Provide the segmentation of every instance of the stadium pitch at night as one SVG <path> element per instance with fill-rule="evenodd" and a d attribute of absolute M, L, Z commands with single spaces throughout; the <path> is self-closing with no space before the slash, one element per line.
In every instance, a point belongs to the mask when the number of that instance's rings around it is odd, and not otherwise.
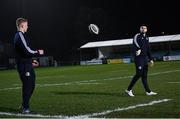
<path fill-rule="evenodd" d="M 49 118 L 72 119 L 103 118 L 180 118 L 180 74 L 180 47 L 179 10 L 178 1 L 155 1 L 131 0 L 121 1 L 99 0 L 94 1 L 90 0 L 1 0 L 0 3 L 0 63 L 0 118 Z"/>

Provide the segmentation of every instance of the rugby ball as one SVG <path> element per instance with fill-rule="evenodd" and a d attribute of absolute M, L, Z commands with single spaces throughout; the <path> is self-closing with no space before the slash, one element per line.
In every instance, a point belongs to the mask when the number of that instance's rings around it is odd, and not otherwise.
<path fill-rule="evenodd" d="M 88 28 L 90 32 L 90 33 L 97 34 L 95 35 L 99 34 L 99 30 L 98 26 L 94 24 L 90 24 L 88 27 Z"/>

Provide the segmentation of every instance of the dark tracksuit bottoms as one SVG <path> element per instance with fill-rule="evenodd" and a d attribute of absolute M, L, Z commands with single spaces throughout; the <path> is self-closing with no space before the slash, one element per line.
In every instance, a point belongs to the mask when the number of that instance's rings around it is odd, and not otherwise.
<path fill-rule="evenodd" d="M 29 107 L 29 101 L 33 93 L 35 86 L 35 73 L 31 62 L 27 61 L 29 62 L 25 61 L 21 61 L 23 62 L 17 63 L 17 68 L 20 78 L 20 79 L 22 83 L 22 93 L 23 91 L 22 96 L 23 99 L 22 104 L 23 108 L 28 109 Z"/>
<path fill-rule="evenodd" d="M 148 61 L 147 57 L 137 57 L 133 60 L 135 60 L 135 63 L 136 73 L 132 79 L 128 87 L 128 91 L 129 89 L 130 91 L 138 80 L 139 79 L 141 78 L 142 82 L 146 92 L 151 92 L 150 88 L 149 88 L 147 80 L 148 68 Z"/>

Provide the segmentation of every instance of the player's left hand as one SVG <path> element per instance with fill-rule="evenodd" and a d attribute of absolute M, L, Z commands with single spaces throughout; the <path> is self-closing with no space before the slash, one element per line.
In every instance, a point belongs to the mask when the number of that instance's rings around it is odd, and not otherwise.
<path fill-rule="evenodd" d="M 40 49 L 39 48 L 38 52 L 40 55 L 44 55 L 44 50 Z"/>
<path fill-rule="evenodd" d="M 150 60 L 150 66 L 153 67 L 154 65 L 154 61 L 152 60 Z"/>
<path fill-rule="evenodd" d="M 32 64 L 34 67 L 38 67 L 39 66 L 39 62 L 37 60 L 33 60 Z"/>

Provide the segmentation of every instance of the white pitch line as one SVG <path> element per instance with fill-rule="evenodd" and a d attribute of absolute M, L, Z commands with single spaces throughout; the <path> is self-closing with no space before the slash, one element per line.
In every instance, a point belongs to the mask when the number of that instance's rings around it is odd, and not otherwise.
<path fill-rule="evenodd" d="M 53 84 L 43 84 L 39 86 L 35 86 L 38 87 L 45 87 L 56 86 L 67 85 L 71 85 L 75 83 L 87 83 L 99 81 L 115 80 L 120 79 L 131 78 L 134 76 L 124 76 L 122 77 L 107 78 L 105 79 L 91 80 L 80 81 L 70 82 L 65 83 Z M 166 74 L 170 73 L 179 72 L 180 70 L 171 70 L 173 71 L 168 71 L 153 73 L 149 74 L 149 76 L 154 76 L 162 74 Z M 16 87 L 12 88 L 6 88 L 0 89 L 0 91 L 8 90 L 12 90 L 19 89 L 22 87 Z"/>
<path fill-rule="evenodd" d="M 90 115 L 84 115 L 84 117 L 88 117 L 101 116 L 109 114 L 113 112 L 117 112 L 127 110 L 133 109 L 141 107 L 150 106 L 161 103 L 170 101 L 173 99 L 163 99 L 159 100 L 155 100 L 148 103 L 133 105 L 135 106 L 129 106 L 124 108 L 120 108 L 120 107 L 113 110 L 109 110 L 98 113 L 88 114 Z"/>
<path fill-rule="evenodd" d="M 104 84 L 102 83 L 92 83 L 94 82 L 90 83 L 88 83 L 84 82 L 86 83 L 80 82 L 82 83 L 77 83 L 71 84 L 73 83 L 67 83 L 57 84 L 53 84 L 55 86 L 58 85 L 58 86 L 61 85 L 91 85 L 96 84 L 94 85 L 98 84 L 96 85 L 100 84 Z M 37 84 L 35 85 L 40 87 L 41 86 L 51 86 L 52 84 Z M 23 84 L 13 84 L 14 86 L 21 86 Z M 19 88 L 20 87 L 18 87 L 18 88 Z M 10 87 L 10 89 L 11 89 L 11 88 Z"/>
<path fill-rule="evenodd" d="M 37 117 L 42 118 L 56 118 L 71 119 L 81 119 L 90 118 L 98 116 L 103 116 L 111 113 L 116 112 L 122 111 L 129 110 L 142 107 L 150 106 L 161 103 L 170 101 L 173 99 L 162 99 L 160 100 L 155 100 L 148 103 L 139 104 L 126 107 L 123 108 L 119 107 L 115 109 L 111 110 L 107 110 L 99 113 L 85 114 L 87 115 L 70 116 L 56 115 L 50 115 L 34 114 L 22 114 L 18 113 L 4 112 L 0 112 L 0 115 L 9 116 L 25 117 L 34 117 L 39 118 Z"/>
<path fill-rule="evenodd" d="M 172 70 L 170 71 L 159 72 L 150 74 L 148 75 L 151 76 L 162 74 L 166 74 L 170 73 L 179 72 L 180 70 Z"/>
<path fill-rule="evenodd" d="M 24 114 L 18 113 L 4 112 L 0 112 L 0 115 L 7 116 L 11 116 L 24 117 L 30 117 L 43 118 L 52 118 L 50 117 L 55 118 L 64 118 L 62 119 L 66 118 L 65 119 L 68 117 L 59 115 L 55 116 L 48 115 L 36 114 Z"/>
<path fill-rule="evenodd" d="M 86 83 L 80 82 L 77 82 L 73 83 L 68 83 L 54 84 L 40 84 L 36 86 L 41 87 L 55 86 L 66 85 L 93 85 L 104 84 L 102 83 Z"/>
<path fill-rule="evenodd" d="M 0 89 L 0 91 L 12 90 L 21 89 L 21 87 L 15 87 L 13 88 L 6 88 Z"/>
<path fill-rule="evenodd" d="M 43 87 L 56 86 L 61 86 L 74 85 L 95 85 L 104 84 L 102 83 L 98 83 L 88 82 L 90 83 L 86 82 L 69 82 L 71 83 L 66 83 L 52 84 L 36 84 L 36 87 Z M 16 87 L 12 88 L 8 88 L 0 89 L 0 91 L 13 90 L 17 89 L 21 89 L 23 87 Z M 17 84 L 16 83 L 16 85 L 17 85 Z M 20 84 L 19 83 L 19 85 L 20 85 Z"/>
<path fill-rule="evenodd" d="M 169 82 L 167 83 L 174 84 L 180 84 L 180 82 Z"/>

